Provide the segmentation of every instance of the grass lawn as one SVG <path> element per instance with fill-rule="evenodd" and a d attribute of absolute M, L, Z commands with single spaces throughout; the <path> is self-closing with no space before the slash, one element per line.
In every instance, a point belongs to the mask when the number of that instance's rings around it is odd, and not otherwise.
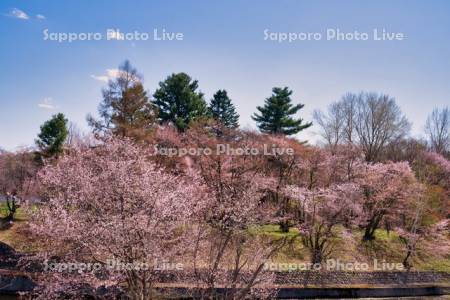
<path fill-rule="evenodd" d="M 388 232 L 382 229 L 376 230 L 374 241 L 362 242 L 363 231 L 358 229 L 349 231 L 341 227 L 337 227 L 338 237 L 333 239 L 334 251 L 330 258 L 337 259 L 344 262 L 355 262 L 368 263 L 371 267 L 374 259 L 394 263 L 402 263 L 405 253 L 405 248 L 398 235 L 395 231 Z M 293 241 L 286 246 L 271 260 L 276 263 L 303 263 L 309 261 L 309 251 L 302 243 L 299 231 L 295 228 L 291 228 L 288 233 L 281 232 L 279 224 L 269 224 L 268 225 L 252 226 L 249 230 L 250 233 L 264 235 L 274 239 L 285 237 L 291 238 Z M 433 244 L 425 239 L 419 246 L 415 255 L 412 260 L 415 270 L 432 271 L 439 271 L 450 272 L 450 253 L 442 255 L 434 255 L 432 250 Z"/>
<path fill-rule="evenodd" d="M 27 223 L 29 217 L 26 211 L 22 208 L 18 208 L 14 216 L 14 220 L 13 225 L 9 228 L 4 230 L 0 230 L 0 241 L 7 244 L 11 246 L 18 251 L 23 252 L 31 252 L 36 249 L 38 243 L 31 238 Z M 8 210 L 5 201 L 0 204 L 0 217 L 7 217 Z"/>
<path fill-rule="evenodd" d="M 358 262 L 372 264 L 374 259 L 382 260 L 394 263 L 402 262 L 405 249 L 396 232 L 392 231 L 388 232 L 380 229 L 375 232 L 375 240 L 368 242 L 362 242 L 363 230 L 355 229 L 350 231 L 342 227 L 337 227 L 336 232 L 338 237 L 333 239 L 334 251 L 330 258 L 337 259 L 343 262 Z M 280 252 L 271 260 L 275 263 L 308 263 L 310 255 L 308 249 L 303 245 L 299 231 L 295 228 L 290 228 L 289 232 L 285 233 L 280 230 L 280 226 L 276 224 L 267 224 L 265 225 L 257 225 L 251 226 L 248 230 L 249 234 L 256 235 L 262 235 L 274 240 L 287 237 L 290 242 L 282 248 Z M 32 252 L 39 248 L 39 244 L 31 238 L 27 223 L 28 217 L 25 211 L 19 208 L 15 216 L 15 220 L 13 226 L 8 229 L 0 231 L 0 241 L 4 242 L 13 247 L 18 251 L 25 252 Z M 415 270 L 432 271 L 441 271 L 450 272 L 450 252 L 438 255 L 433 252 L 433 242 L 425 240 L 421 242 L 412 261 Z M 4 203 L 0 206 L 0 213 L 5 212 L 4 217 L 6 214 L 6 207 Z"/>

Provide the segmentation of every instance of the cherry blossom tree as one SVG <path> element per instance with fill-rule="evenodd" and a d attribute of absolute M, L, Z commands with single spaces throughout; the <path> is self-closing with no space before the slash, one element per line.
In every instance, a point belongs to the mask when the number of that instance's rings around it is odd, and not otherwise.
<path fill-rule="evenodd" d="M 298 212 L 295 219 L 303 244 L 310 252 L 310 259 L 313 264 L 320 263 L 328 257 L 333 252 L 333 239 L 339 234 L 336 230 L 337 225 L 351 222 L 355 222 L 357 218 L 349 218 L 349 216 L 356 216 L 360 213 L 358 204 L 356 200 L 360 194 L 359 186 L 354 182 L 348 180 L 348 167 L 342 158 L 336 155 L 332 155 L 328 152 L 317 149 L 312 149 L 304 159 L 299 167 L 303 175 L 297 184 L 288 186 L 284 189 L 284 193 L 289 197 L 295 200 Z"/>
<path fill-rule="evenodd" d="M 284 238 L 274 241 L 249 233 L 249 227 L 270 221 L 272 210 L 267 210 L 262 201 L 267 189 L 274 186 L 274 180 L 263 176 L 260 166 L 261 160 L 261 155 L 214 152 L 210 155 L 202 155 L 192 157 L 194 164 L 199 170 L 204 183 L 208 188 L 208 204 L 199 216 L 198 225 L 195 235 L 196 245 L 193 252 L 194 272 L 199 286 L 203 287 L 201 297 L 205 299 L 245 299 L 250 296 L 261 298 L 268 297 L 273 291 L 266 288 L 274 279 L 273 274 L 264 269 L 265 262 L 273 256 L 286 242 Z M 211 128 L 198 129 L 188 132 L 189 140 L 200 148 L 218 149 L 218 145 L 224 144 L 233 149 L 257 148 L 263 150 L 253 134 L 242 132 L 232 138 L 228 135 L 210 135 Z M 223 287 L 222 291 L 218 291 L 217 287 Z"/>
<path fill-rule="evenodd" d="M 46 166 L 38 175 L 47 204 L 39 208 L 33 218 L 32 229 L 46 245 L 43 257 L 57 256 L 63 261 L 93 261 L 105 266 L 112 260 L 118 264 L 127 264 L 133 267 L 108 269 L 109 275 L 102 281 L 89 272 L 83 277 L 78 274 L 69 278 L 73 284 L 83 278 L 93 285 L 114 285 L 125 283 L 131 299 L 155 299 L 155 285 L 161 275 L 155 267 L 161 261 L 173 261 L 180 257 L 188 246 L 187 231 L 182 230 L 189 220 L 204 203 L 204 188 L 198 179 L 172 175 L 157 167 L 149 159 L 148 149 L 144 149 L 126 140 L 110 139 L 97 147 L 75 151 L 61 158 L 54 164 Z M 64 291 L 63 274 L 52 273 L 46 283 L 50 292 L 57 294 Z"/>
<path fill-rule="evenodd" d="M 265 139 L 264 144 L 268 155 L 265 155 L 262 164 L 266 176 L 274 178 L 275 184 L 273 190 L 268 189 L 268 200 L 273 202 L 278 208 L 276 215 L 282 232 L 289 232 L 289 228 L 293 225 L 291 220 L 292 216 L 291 205 L 291 199 L 282 192 L 283 189 L 294 182 L 298 173 L 298 166 L 301 161 L 306 150 L 306 146 L 294 139 L 283 136 L 269 135 L 264 137 Z"/>
<path fill-rule="evenodd" d="M 444 187 L 450 191 L 450 161 L 443 156 L 435 152 L 423 152 L 422 160 L 426 165 L 422 168 L 425 174 L 423 174 L 429 182 L 434 184 L 438 184 Z"/>
<path fill-rule="evenodd" d="M 416 206 L 410 217 L 404 220 L 403 224 L 397 228 L 397 233 L 398 231 L 400 241 L 404 244 L 406 252 L 402 263 L 404 267 L 408 270 L 412 267 L 410 260 L 415 255 L 417 245 L 422 238 L 423 238 L 427 231 L 422 222 L 425 208 L 423 201 L 417 201 Z M 421 200 L 423 199 L 417 198 Z"/>
<path fill-rule="evenodd" d="M 386 221 L 396 222 L 400 216 L 404 214 L 411 198 L 415 196 L 417 192 L 417 181 L 408 163 L 406 162 L 399 162 L 397 163 L 389 162 L 387 163 L 367 164 L 362 166 L 361 173 L 358 182 L 362 190 L 361 204 L 363 212 L 362 221 L 361 225 L 364 227 L 363 241 L 372 240 L 375 238 L 375 232 L 380 226 L 383 220 Z"/>

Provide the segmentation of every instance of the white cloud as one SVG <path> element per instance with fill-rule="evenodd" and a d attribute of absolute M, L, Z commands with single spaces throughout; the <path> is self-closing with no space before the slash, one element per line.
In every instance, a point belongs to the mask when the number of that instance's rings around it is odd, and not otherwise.
<path fill-rule="evenodd" d="M 108 82 L 108 81 L 118 77 L 120 71 L 117 69 L 107 69 L 105 75 L 90 75 L 90 77 L 96 80 L 104 82 Z"/>
<path fill-rule="evenodd" d="M 52 104 L 52 98 L 50 97 L 45 97 L 42 102 L 38 104 L 38 107 L 49 110 L 53 110 L 57 107 Z"/>
<path fill-rule="evenodd" d="M 23 11 L 17 8 L 13 8 L 8 14 L 8 16 L 20 19 L 27 20 L 29 19 L 29 16 Z"/>
<path fill-rule="evenodd" d="M 45 16 L 41 14 L 37 14 L 36 17 L 36 19 L 43 20 L 47 19 L 46 18 Z"/>
<path fill-rule="evenodd" d="M 117 69 L 108 69 L 106 70 L 107 72 L 107 76 L 110 78 L 115 78 L 119 76 L 119 72 L 121 72 Z"/>
<path fill-rule="evenodd" d="M 109 79 L 108 76 L 102 76 L 90 75 L 90 77 L 96 80 L 104 82 L 108 82 Z"/>

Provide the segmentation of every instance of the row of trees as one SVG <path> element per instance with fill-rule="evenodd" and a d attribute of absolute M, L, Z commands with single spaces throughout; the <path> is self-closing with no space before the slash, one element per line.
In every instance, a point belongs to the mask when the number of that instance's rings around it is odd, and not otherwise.
<path fill-rule="evenodd" d="M 262 157 L 217 155 L 212 157 L 194 157 L 190 168 L 184 162 L 174 168 L 167 157 L 158 158 L 150 154 L 151 148 L 130 140 L 113 137 L 105 139 L 100 146 L 73 151 L 58 159 L 57 163 L 47 165 L 39 174 L 39 185 L 46 202 L 35 215 L 32 222 L 32 229 L 40 240 L 45 240 L 48 250 L 41 255 L 56 255 L 61 261 L 83 261 L 87 258 L 106 266 L 108 258 L 127 263 L 146 263 L 150 269 L 112 270 L 107 273 L 107 281 L 119 284 L 126 281 L 128 292 L 132 299 L 156 299 L 155 285 L 163 280 L 166 273 L 155 269 L 157 262 L 182 262 L 185 270 L 174 274 L 174 278 L 199 289 L 202 299 L 245 299 L 250 293 L 262 298 L 268 293 L 267 286 L 273 279 L 263 268 L 265 260 L 273 256 L 284 243 L 284 239 L 273 241 L 249 234 L 248 229 L 251 225 L 269 221 L 269 212 L 260 205 L 265 191 L 272 183 L 261 173 L 259 161 Z M 101 285 L 104 281 L 91 272 L 76 275 L 53 273 L 42 279 L 47 289 L 42 295 L 68 292 L 67 286 L 82 282 Z M 158 129 L 158 143 L 186 143 L 212 146 L 220 140 L 201 129 L 188 131 L 189 138 L 185 138 L 171 127 Z M 255 145 L 256 141 L 251 137 L 242 136 L 241 143 Z M 218 295 L 218 285 L 229 289 L 224 294 Z"/>
<path fill-rule="evenodd" d="M 160 83 L 151 101 L 143 87 L 141 77 L 127 60 L 119 69 L 118 77 L 108 83 L 108 87 L 103 90 L 103 100 L 99 107 L 100 121 L 88 115 L 88 122 L 98 132 L 105 130 L 110 130 L 122 136 L 130 136 L 141 137 L 150 131 L 154 127 L 156 119 L 159 123 L 171 123 L 180 131 L 185 131 L 192 122 L 207 118 L 212 118 L 222 123 L 228 128 L 237 128 L 239 124 L 239 118 L 234 105 L 228 95 L 226 90 L 220 90 L 216 92 L 208 105 L 204 99 L 204 95 L 198 89 L 198 81 L 183 73 L 172 74 Z M 287 135 L 294 134 L 312 125 L 311 123 L 303 124 L 303 119 L 296 119 L 292 117 L 303 107 L 302 103 L 294 106 L 290 97 L 293 93 L 287 88 L 274 88 L 272 97 L 267 98 L 264 107 L 258 107 L 259 112 L 253 116 L 262 132 Z"/>
<path fill-rule="evenodd" d="M 157 124 L 171 123 L 180 131 L 186 130 L 193 122 L 210 118 L 220 122 L 228 128 L 237 128 L 239 124 L 239 116 L 225 89 L 216 92 L 208 105 L 204 99 L 204 95 L 198 90 L 198 82 L 184 73 L 173 74 L 160 83 L 151 100 L 148 96 L 142 84 L 142 77 L 127 60 L 120 68 L 117 78 L 109 82 L 107 88 L 103 90 L 103 100 L 99 106 L 100 120 L 88 115 L 88 122 L 96 133 L 111 131 L 118 135 L 143 139 L 151 133 Z M 325 112 L 318 110 L 314 111 L 313 117 L 327 146 L 333 151 L 337 146 L 346 144 L 361 147 L 364 152 L 366 160 L 374 162 L 391 159 L 388 152 L 407 139 L 411 125 L 393 98 L 388 95 L 362 92 L 358 94 L 348 93 L 338 101 L 331 104 Z M 305 106 L 302 104 L 292 105 L 292 91 L 286 87 L 280 88 L 275 87 L 272 96 L 266 99 L 264 105 L 257 107 L 258 112 L 252 116 L 261 132 L 271 134 L 292 135 L 312 126 L 312 122 L 306 122 L 301 118 L 293 117 Z M 427 119 L 425 129 L 430 149 L 445 156 L 450 154 L 450 108 L 434 109 Z M 42 126 L 37 144 L 43 152 L 50 156 L 61 152 L 67 135 L 67 121 L 62 114 L 58 114 Z"/>
<path fill-rule="evenodd" d="M 198 82 L 185 73 L 172 74 L 160 83 L 151 101 L 144 88 L 141 74 L 126 60 L 120 67 L 117 78 L 108 82 L 108 87 L 102 90 L 103 100 L 98 107 L 99 119 L 94 118 L 91 114 L 87 118 L 88 123 L 96 134 L 111 132 L 122 137 L 132 137 L 139 140 L 148 138 L 158 124 L 172 124 L 180 131 L 184 131 L 196 121 L 211 119 L 221 123 L 227 128 L 239 128 L 239 116 L 234 105 L 228 95 L 226 90 L 218 90 L 213 96 L 208 106 L 203 95 L 198 89 Z M 273 95 L 265 100 L 264 106 L 257 106 L 258 112 L 252 116 L 262 133 L 291 135 L 312 126 L 311 122 L 306 123 L 300 118 L 296 119 L 294 115 L 305 105 L 301 104 L 293 105 L 291 97 L 292 91 L 286 88 L 273 88 Z M 63 114 L 59 113 L 43 124 L 36 143 L 43 157 L 57 156 L 63 152 L 64 145 L 73 143 L 72 139 L 80 139 L 80 133 L 72 132 L 74 124 L 70 124 Z"/>
<path fill-rule="evenodd" d="M 39 172 L 39 185 L 46 204 L 39 209 L 33 220 L 33 232 L 48 245 L 45 256 L 54 255 L 65 262 L 91 259 L 104 265 L 109 257 L 126 263 L 145 262 L 151 267 L 146 270 L 115 270 L 107 275 L 108 282 L 126 282 L 132 299 L 153 299 L 155 286 L 166 274 L 154 269 L 156 261 L 175 261 L 184 263 L 184 271 L 176 273 L 174 279 L 191 284 L 208 299 L 218 297 L 216 286 L 226 287 L 225 299 L 242 299 L 253 293 L 257 297 L 267 296 L 275 275 L 264 269 L 264 264 L 294 239 L 299 238 L 308 251 L 311 263 L 320 263 L 334 255 L 333 248 L 338 237 L 345 240 L 346 232 L 361 231 L 361 243 L 368 243 L 374 239 L 376 230 L 388 224 L 390 229 L 399 232 L 404 243 L 404 264 L 409 268 L 414 254 L 414 247 L 422 237 L 436 235 L 434 224 L 426 225 L 424 219 L 429 211 L 424 186 L 416 177 L 408 162 L 371 163 L 366 161 L 358 147 L 340 146 L 333 151 L 303 145 L 295 140 L 273 135 L 263 135 L 237 129 L 230 129 L 211 121 L 204 121 L 190 127 L 182 133 L 170 126 L 161 126 L 147 143 L 135 143 L 130 138 L 106 137 L 97 147 L 86 147 L 71 151 Z M 154 146 L 212 149 L 225 142 L 233 148 L 260 148 L 259 155 L 232 155 L 225 153 L 179 157 L 172 157 L 151 153 Z M 65 283 L 84 282 L 103 284 L 103 280 L 88 272 L 81 275 L 53 274 L 44 281 L 52 292 L 60 292 Z M 432 172 L 434 181 L 444 184 L 450 174 L 449 162 L 439 154 L 425 155 L 423 173 Z M 288 235 L 275 238 L 259 233 L 253 229 L 266 224 L 285 224 L 298 229 L 298 235 Z M 293 148 L 295 155 L 279 154 L 266 156 L 262 150 L 267 144 Z"/>
<path fill-rule="evenodd" d="M 328 147 L 333 151 L 340 145 L 350 144 L 360 146 L 364 152 L 367 161 L 379 161 L 391 158 L 386 156 L 390 147 L 394 147 L 400 143 L 404 143 L 408 136 L 411 125 L 392 97 L 382 94 L 362 92 L 358 94 L 348 93 L 338 101 L 331 104 L 325 112 L 318 110 L 314 111 L 314 119 Z M 428 140 L 428 145 L 431 150 L 443 155 L 450 155 L 450 108 L 434 109 L 427 119 L 425 129 Z"/>

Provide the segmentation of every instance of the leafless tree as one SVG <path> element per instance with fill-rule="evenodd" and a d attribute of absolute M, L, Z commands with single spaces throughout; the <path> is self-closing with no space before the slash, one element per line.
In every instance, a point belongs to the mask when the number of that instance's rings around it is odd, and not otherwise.
<path fill-rule="evenodd" d="M 338 101 L 329 105 L 327 113 L 323 113 L 322 111 L 318 110 L 314 110 L 313 116 L 315 123 L 319 125 L 321 129 L 321 134 L 330 148 L 330 150 L 334 153 L 338 145 L 342 142 L 343 138 L 343 134 L 345 123 L 343 116 L 342 106 Z"/>
<path fill-rule="evenodd" d="M 348 143 L 352 143 L 355 139 L 355 122 L 354 122 L 356 114 L 357 95 L 349 93 L 342 97 L 340 101 L 335 102 L 329 105 L 327 112 L 325 113 L 319 110 L 315 110 L 313 116 L 316 124 L 318 124 L 320 128 L 322 137 L 324 138 L 327 143 L 329 148 L 334 152 L 339 144 Z"/>
<path fill-rule="evenodd" d="M 446 107 L 441 110 L 437 108 L 434 109 L 427 119 L 425 127 L 425 131 L 427 135 L 431 149 L 434 151 L 443 155 L 450 151 L 450 107 Z"/>
<path fill-rule="evenodd" d="M 360 146 L 365 155 L 366 161 L 375 161 L 379 160 L 385 146 L 392 142 L 400 139 L 406 136 L 410 128 L 410 124 L 399 108 L 394 99 L 387 95 L 382 94 L 361 92 L 360 94 L 354 94 L 348 93 L 339 101 L 331 104 L 326 114 L 319 111 L 315 112 L 316 123 L 321 127 L 322 135 L 331 148 L 335 147 L 339 144 L 356 144 Z"/>
<path fill-rule="evenodd" d="M 355 119 L 355 128 L 359 142 L 365 154 L 367 161 L 374 161 L 378 160 L 384 148 L 389 142 L 400 139 L 407 135 L 410 129 L 411 125 L 403 114 L 393 98 L 387 95 L 372 93 L 361 93 L 358 98 L 357 103 L 357 113 Z"/>
<path fill-rule="evenodd" d="M 358 96 L 352 93 L 348 93 L 343 96 L 340 102 L 341 109 L 342 113 L 341 112 L 344 122 L 343 132 L 342 134 L 345 142 L 352 144 L 356 139 L 355 134 L 356 134 L 355 127 L 355 123 L 354 121 L 356 116 L 357 110 L 357 106 Z"/>
<path fill-rule="evenodd" d="M 94 134 L 93 134 L 89 132 L 88 133 L 84 132 L 78 127 L 76 123 L 72 122 L 70 122 L 68 126 L 68 135 L 66 140 L 65 145 L 68 149 L 83 148 L 90 147 L 95 145 L 99 142 L 95 138 Z"/>
<path fill-rule="evenodd" d="M 69 147 L 75 147 L 82 141 L 83 137 L 83 136 L 80 130 L 77 125 L 73 122 L 69 122 L 68 129 L 68 133 L 67 138 L 65 144 Z"/>
<path fill-rule="evenodd" d="M 381 160 L 384 161 L 395 161 L 393 162 L 408 161 L 411 165 L 418 160 L 424 151 L 426 151 L 427 145 L 426 141 L 421 139 L 417 139 L 410 137 L 405 138 L 390 142 L 385 148 L 382 155 Z"/>

